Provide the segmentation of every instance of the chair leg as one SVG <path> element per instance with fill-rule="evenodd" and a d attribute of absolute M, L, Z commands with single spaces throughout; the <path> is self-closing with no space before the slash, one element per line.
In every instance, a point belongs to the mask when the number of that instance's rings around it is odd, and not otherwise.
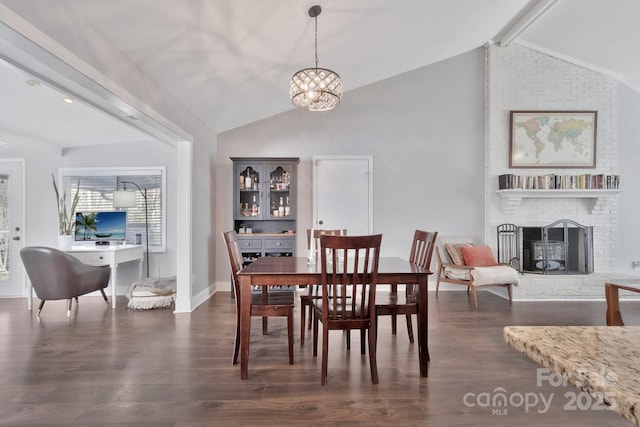
<path fill-rule="evenodd" d="M 438 297 L 438 293 L 440 281 L 440 274 L 438 274 L 437 281 L 436 280 L 436 285 L 435 294 L 436 298 Z"/>
<path fill-rule="evenodd" d="M 507 287 L 508 295 L 510 304 L 512 304 L 512 286 L 509 284 Z"/>
<path fill-rule="evenodd" d="M 304 301 L 305 300 L 301 300 L 301 310 L 300 331 L 300 347 L 304 347 L 305 337 L 305 329 L 306 309 L 306 305 Z M 309 327 L 311 327 L 311 325 L 309 322 Z M 311 312 L 311 307 L 310 310 Z"/>
<path fill-rule="evenodd" d="M 321 385 L 325 387 L 327 382 L 328 360 L 328 341 L 329 343 L 328 336 L 328 328 L 323 324 L 323 339 L 322 357 L 321 380 Z"/>
<path fill-rule="evenodd" d="M 70 298 L 69 300 L 68 298 L 67 313 L 67 318 L 70 318 L 71 314 L 72 302 L 72 298 Z"/>
<path fill-rule="evenodd" d="M 317 357 L 318 336 L 318 325 L 319 321 L 314 315 L 313 326 L 313 357 Z"/>
<path fill-rule="evenodd" d="M 406 316 L 407 330 L 410 343 L 414 344 L 414 338 L 412 324 L 412 319 L 410 314 L 407 314 Z"/>
<path fill-rule="evenodd" d="M 471 288 L 472 299 L 474 304 L 475 309 L 479 308 L 478 307 L 477 300 L 477 296 L 475 287 L 471 286 L 468 288 Z"/>
<path fill-rule="evenodd" d="M 267 335 L 268 333 L 268 319 L 265 315 L 265 317 L 262 317 L 262 333 L 263 335 Z"/>
<path fill-rule="evenodd" d="M 107 304 L 108 306 L 109 302 L 108 299 L 104 291 L 104 289 L 100 289 L 101 295 L 102 293 L 103 298 Z"/>
<path fill-rule="evenodd" d="M 293 326 L 293 308 L 290 308 L 287 314 L 287 322 L 288 338 L 289 360 L 289 364 L 292 365 L 294 364 L 293 343 L 294 339 Z"/>
<path fill-rule="evenodd" d="M 373 331 L 377 330 L 377 326 L 375 323 L 375 317 L 373 321 L 374 324 L 370 325 L 368 337 L 369 351 L 369 358 L 371 374 L 372 382 L 374 384 L 378 384 L 379 380 L 378 376 L 377 363 L 377 333 Z"/>
<path fill-rule="evenodd" d="M 37 317 L 39 317 L 43 307 L 45 303 L 45 300 L 41 300 L 41 301 L 38 308 L 37 313 Z"/>
<path fill-rule="evenodd" d="M 361 329 L 360 332 L 361 338 L 360 336 L 361 346 L 361 354 L 364 355 L 366 354 L 366 329 Z"/>
<path fill-rule="evenodd" d="M 238 309 L 237 311 L 236 332 L 234 350 L 232 365 L 236 365 L 238 363 L 238 359 L 240 343 L 240 314 Z"/>
<path fill-rule="evenodd" d="M 310 309 L 309 311 L 308 318 L 308 329 L 311 330 L 312 324 L 312 322 L 314 314 L 313 310 Z"/>
<path fill-rule="evenodd" d="M 351 346 L 350 331 L 351 330 L 345 330 L 344 332 L 346 335 L 346 342 L 347 350 L 350 350 Z"/>
<path fill-rule="evenodd" d="M 397 317 L 394 313 L 391 316 L 391 323 L 392 335 L 396 335 L 397 333 Z M 396 295 L 397 297 L 397 284 L 392 284 L 391 286 L 390 295 Z"/>

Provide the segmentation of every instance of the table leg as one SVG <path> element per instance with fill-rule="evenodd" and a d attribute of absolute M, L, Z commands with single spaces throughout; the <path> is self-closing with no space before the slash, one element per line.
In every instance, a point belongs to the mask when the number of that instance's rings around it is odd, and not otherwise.
<path fill-rule="evenodd" d="M 418 285 L 418 339 L 419 353 L 420 375 L 422 377 L 428 377 L 428 363 L 430 359 L 428 351 L 428 276 L 426 276 L 420 278 Z"/>
<path fill-rule="evenodd" d="M 607 283 L 605 285 L 605 295 L 607 303 L 606 322 L 608 326 L 624 326 L 624 323 L 622 319 L 619 304 L 619 289 L 617 286 Z"/>
<path fill-rule="evenodd" d="M 111 278 L 110 278 L 112 290 L 112 308 L 116 310 L 116 299 L 117 277 L 117 264 L 113 264 L 112 266 L 111 264 Z"/>
<path fill-rule="evenodd" d="M 33 305 L 33 289 L 31 281 L 28 279 L 27 278 L 28 284 L 28 288 L 27 293 L 28 291 L 27 298 L 27 307 L 29 311 L 32 311 Z"/>
<path fill-rule="evenodd" d="M 248 367 L 250 335 L 250 322 L 251 300 L 251 276 L 245 275 L 239 275 L 240 287 L 240 348 L 241 370 L 241 380 L 247 380 Z"/>

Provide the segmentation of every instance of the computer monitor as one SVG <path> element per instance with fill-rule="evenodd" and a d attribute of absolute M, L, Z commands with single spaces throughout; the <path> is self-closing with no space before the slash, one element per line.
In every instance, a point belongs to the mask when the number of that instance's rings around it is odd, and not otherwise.
<path fill-rule="evenodd" d="M 75 242 L 97 242 L 118 241 L 122 242 L 126 241 L 127 219 L 127 211 L 104 211 L 102 212 L 76 212 L 76 218 L 74 238 Z"/>

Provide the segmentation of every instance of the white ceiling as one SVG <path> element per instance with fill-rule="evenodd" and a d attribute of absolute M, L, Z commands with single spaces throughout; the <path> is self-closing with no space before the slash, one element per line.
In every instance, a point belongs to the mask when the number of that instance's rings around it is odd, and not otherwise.
<path fill-rule="evenodd" d="M 640 92 L 640 55 L 635 53 L 640 42 L 640 2 L 636 0 L 544 0 L 540 1 L 516 0 L 282 0 L 275 1 L 231 0 L 0 0 L 0 4 L 5 6 L 112 80 L 126 87 L 127 76 L 116 66 L 105 64 L 102 52 L 117 53 L 212 130 L 222 132 L 293 108 L 288 97 L 289 79 L 296 70 L 313 65 L 314 25 L 307 12 L 311 5 L 320 4 L 324 9 L 318 20 L 319 65 L 335 70 L 342 76 L 346 98 L 350 90 L 442 60 L 499 40 L 504 31 L 530 8 L 551 3 L 550 7 L 514 40 L 519 43 L 616 77 L 625 84 Z M 44 102 L 33 87 L 24 84 L 24 76 L 1 76 L 0 130 L 13 134 L 24 132 L 34 138 L 46 138 L 61 146 L 143 139 L 142 135 L 129 126 L 111 119 L 107 129 L 96 128 L 100 114 L 77 103 L 70 106 L 55 100 Z M 63 123 L 73 124 L 73 130 Z"/>

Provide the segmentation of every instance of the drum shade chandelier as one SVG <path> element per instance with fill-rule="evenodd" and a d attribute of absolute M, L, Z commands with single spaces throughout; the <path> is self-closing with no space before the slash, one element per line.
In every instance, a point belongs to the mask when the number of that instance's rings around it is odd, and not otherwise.
<path fill-rule="evenodd" d="M 342 83 L 339 75 L 335 72 L 331 70 L 318 67 L 318 53 L 317 18 L 321 11 L 321 6 L 315 5 L 310 8 L 308 12 L 310 17 L 315 18 L 315 67 L 303 69 L 295 73 L 292 78 L 290 86 L 290 93 L 292 104 L 298 108 L 309 111 L 325 111 L 330 110 L 338 106 L 341 100 L 342 94 Z"/>

